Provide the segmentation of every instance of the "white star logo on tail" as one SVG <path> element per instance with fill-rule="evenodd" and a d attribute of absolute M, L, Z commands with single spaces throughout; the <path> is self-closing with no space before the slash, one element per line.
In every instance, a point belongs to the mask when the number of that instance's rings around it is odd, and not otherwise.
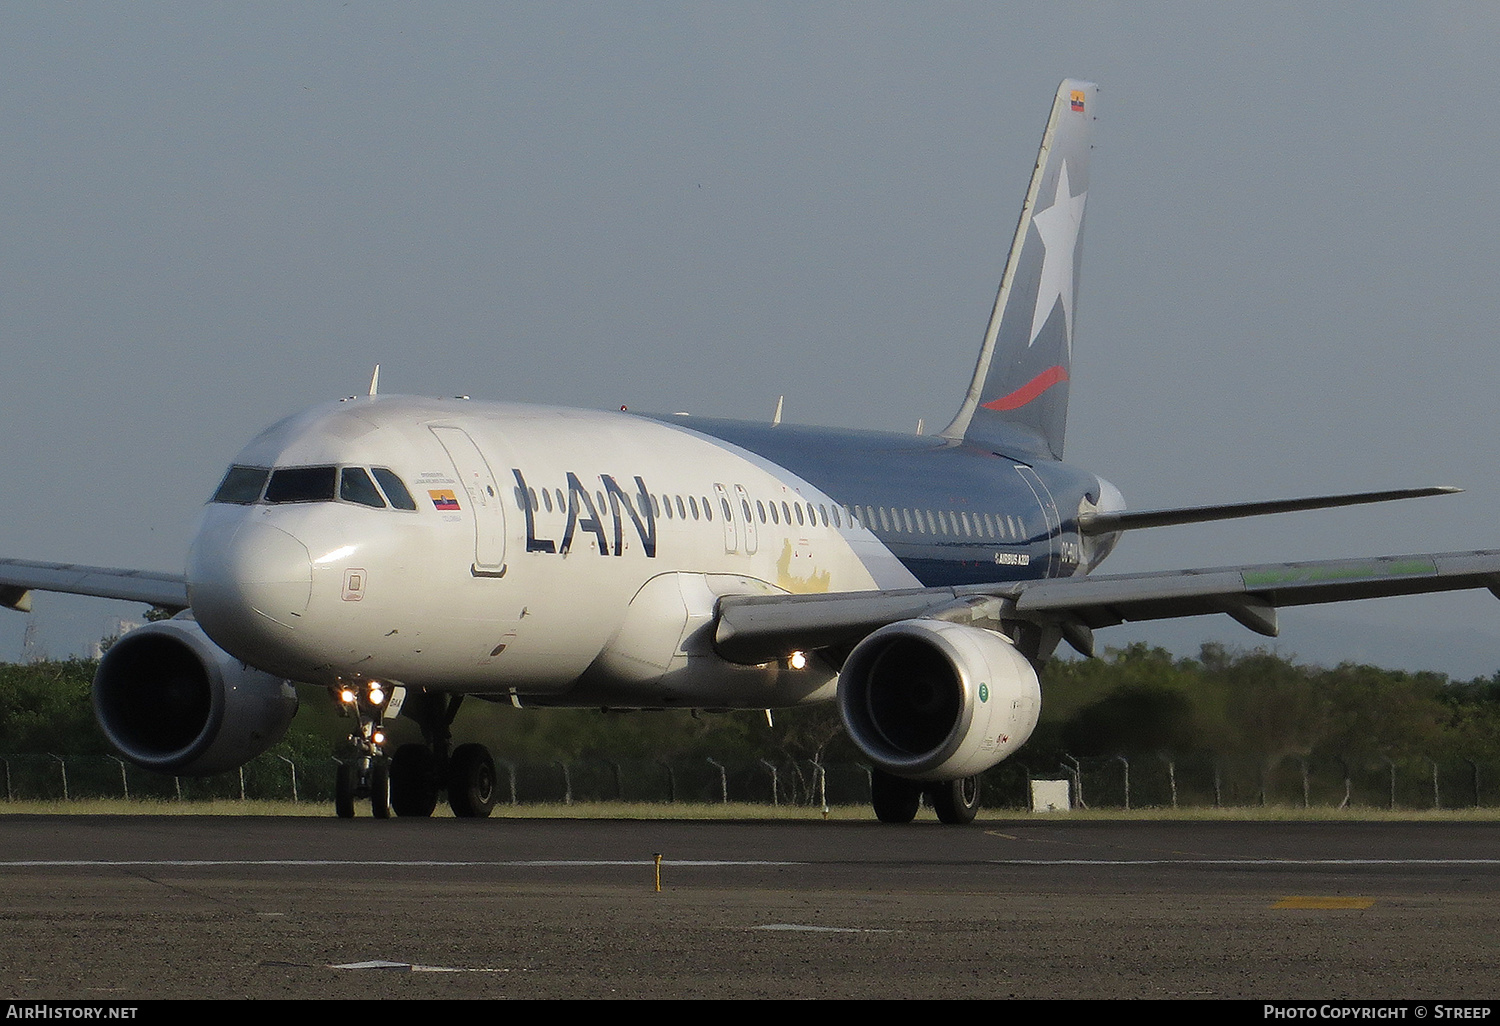
<path fill-rule="evenodd" d="M 1059 299 L 1063 304 L 1066 344 L 1071 355 L 1071 334 L 1075 286 L 1074 279 L 1075 251 L 1081 228 L 1087 190 L 1076 196 L 1071 195 L 1067 162 L 1064 161 L 1060 170 L 1053 205 L 1035 214 L 1032 220 L 1045 247 L 1029 347 L 1034 341 Z"/>

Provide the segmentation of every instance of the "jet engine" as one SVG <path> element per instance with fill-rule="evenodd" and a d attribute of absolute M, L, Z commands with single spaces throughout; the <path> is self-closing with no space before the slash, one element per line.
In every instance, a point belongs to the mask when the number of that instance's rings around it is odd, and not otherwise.
<path fill-rule="evenodd" d="M 842 719 L 851 738 L 878 768 L 896 776 L 916 780 L 943 781 L 971 777 L 996 764 L 1017 750 L 1031 735 L 1039 715 L 1040 691 L 1035 669 L 1002 634 L 970 626 L 927 618 L 893 623 L 869 635 L 850 654 L 838 678 L 838 700 Z"/>
<path fill-rule="evenodd" d="M 92 685 L 95 715 L 108 740 L 129 760 L 145 769 L 177 775 L 208 775 L 238 767 L 273 746 L 285 733 L 299 704 L 294 687 L 288 682 L 248 666 L 213 644 L 194 620 L 183 617 L 145 625 L 124 636 L 104 654 Z"/>

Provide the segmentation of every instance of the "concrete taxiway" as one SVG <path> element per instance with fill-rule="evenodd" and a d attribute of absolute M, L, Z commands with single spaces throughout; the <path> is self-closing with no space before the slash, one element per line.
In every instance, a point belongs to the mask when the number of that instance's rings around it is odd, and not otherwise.
<path fill-rule="evenodd" d="M 982 821 L 969 829 L 831 822 L 412 821 L 115 816 L 2 816 L 0 820 L 0 994 L 21 999 L 284 998 L 790 997 L 1495 998 L 1500 952 L 1500 823 Z"/>

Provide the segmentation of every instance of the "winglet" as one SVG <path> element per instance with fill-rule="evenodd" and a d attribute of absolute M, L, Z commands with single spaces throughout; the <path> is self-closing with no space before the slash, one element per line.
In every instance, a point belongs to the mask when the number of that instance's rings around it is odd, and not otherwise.
<path fill-rule="evenodd" d="M 1044 457 L 1061 460 L 1063 453 L 1084 207 L 1087 196 L 1090 150 L 1098 88 L 1094 83 L 1070 79 L 1062 81 L 1056 95 L 972 381 L 958 413 L 941 435 L 950 439 L 1025 449 Z"/>
<path fill-rule="evenodd" d="M 374 368 L 369 388 L 368 396 L 375 397 L 378 393 L 378 382 L 380 369 L 380 365 L 377 363 Z"/>

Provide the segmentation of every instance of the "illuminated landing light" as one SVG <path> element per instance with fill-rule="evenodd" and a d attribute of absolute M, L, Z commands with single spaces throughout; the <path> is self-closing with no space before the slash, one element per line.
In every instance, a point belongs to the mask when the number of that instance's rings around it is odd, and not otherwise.
<path fill-rule="evenodd" d="M 346 705 L 354 705 L 357 701 L 357 692 L 352 688 L 347 686 L 340 689 L 339 696 L 340 701 Z"/>
<path fill-rule="evenodd" d="M 386 699 L 386 694 L 381 686 L 377 684 L 371 684 L 368 694 L 369 701 L 372 705 L 379 706 L 383 705 Z"/>
<path fill-rule="evenodd" d="M 806 652 L 800 651 L 795 651 L 788 656 L 788 664 L 791 669 L 798 670 L 805 669 L 808 664 L 808 656 Z"/>

